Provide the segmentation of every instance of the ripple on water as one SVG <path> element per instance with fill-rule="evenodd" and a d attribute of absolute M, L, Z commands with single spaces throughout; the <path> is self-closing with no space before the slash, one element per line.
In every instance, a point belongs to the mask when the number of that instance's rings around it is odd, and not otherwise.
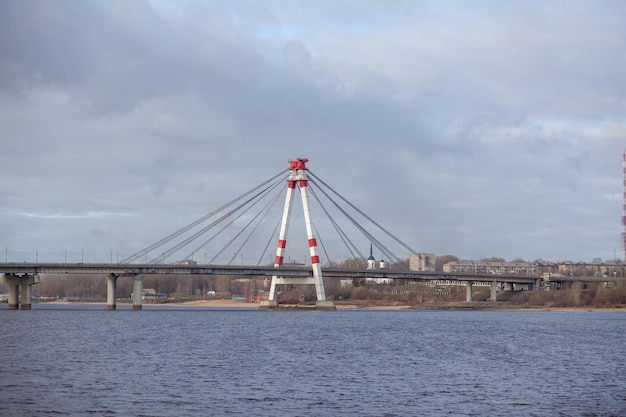
<path fill-rule="evenodd" d="M 74 308 L 50 309 L 37 306 L 31 312 L 0 310 L 0 348 L 3 353 L 3 365 L 0 369 L 0 401 L 7 415 L 102 415 L 106 416 L 255 415 L 259 416 L 294 415 L 374 416 L 437 415 L 626 415 L 625 359 L 622 350 L 626 343 L 626 315 L 615 313 L 400 311 L 275 312 L 259 311 L 190 310 L 116 311 Z"/>

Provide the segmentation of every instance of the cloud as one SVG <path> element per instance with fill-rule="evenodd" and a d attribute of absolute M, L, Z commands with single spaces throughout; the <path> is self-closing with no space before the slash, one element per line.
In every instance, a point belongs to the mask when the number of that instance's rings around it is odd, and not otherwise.
<path fill-rule="evenodd" d="M 620 1 L 576 2 L 565 8 L 556 0 L 538 3 L 481 1 L 470 6 L 451 2 L 372 2 L 257 3 L 57 1 L 40 4 L 11 0 L 0 3 L 0 188 L 4 213 L 15 213 L 0 220 L 5 246 L 31 248 L 34 240 L 65 246 L 94 242 L 127 248 L 143 247 L 286 168 L 288 158 L 310 157 L 310 169 L 418 250 L 462 257 L 489 256 L 574 259 L 609 258 L 619 243 L 622 181 L 621 159 L 626 133 L 624 97 L 624 6 Z M 586 242 L 576 238 L 585 230 L 602 231 Z M 57 221 L 76 222 L 72 235 Z M 107 223 L 105 227 L 85 227 L 87 219 Z"/>
<path fill-rule="evenodd" d="M 623 199 L 623 193 L 619 193 L 607 194 L 609 193 L 601 195 L 603 196 L 600 197 L 607 200 L 616 201 L 622 201 Z"/>
<path fill-rule="evenodd" d="M 124 216 L 133 216 L 133 214 L 129 213 L 96 212 L 74 213 L 35 213 L 31 212 L 23 213 L 17 212 L 16 214 L 22 216 L 33 218 L 44 219 L 49 219 L 53 220 L 57 219 L 61 220 L 76 219 L 102 219 L 111 217 Z"/>

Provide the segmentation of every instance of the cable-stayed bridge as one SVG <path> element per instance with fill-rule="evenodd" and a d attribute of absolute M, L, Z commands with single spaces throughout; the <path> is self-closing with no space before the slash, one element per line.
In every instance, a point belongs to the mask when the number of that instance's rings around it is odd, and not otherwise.
<path fill-rule="evenodd" d="M 416 252 L 353 204 L 306 167 L 306 159 L 301 158 L 291 162 L 290 170 L 280 172 L 225 204 L 154 243 L 120 260 L 121 264 L 134 263 L 160 264 L 185 261 L 198 261 L 204 252 L 209 254 L 204 263 L 232 265 L 238 262 L 239 256 L 245 252 L 247 260 L 254 259 L 253 265 L 272 264 L 276 259 L 267 257 L 269 248 L 275 245 L 281 231 L 286 235 L 287 229 L 302 226 L 311 226 L 321 252 L 319 256 L 328 267 L 338 264 L 331 254 L 341 248 L 351 259 L 361 259 L 365 266 L 368 253 L 362 251 L 369 248 L 371 243 L 378 253 L 389 262 L 399 264 L 404 259 L 394 253 L 399 247 L 411 254 Z M 308 240 L 295 234 L 289 244 L 293 259 L 303 259 L 295 255 Z M 303 207 L 303 214 L 296 209 L 293 213 L 294 219 L 291 223 L 293 193 L 297 189 L 301 192 Z M 328 232 L 323 241 L 318 228 L 325 225 L 327 232 L 334 231 L 332 250 L 328 250 L 325 242 Z M 282 212 L 277 208 L 286 188 L 287 194 Z M 312 218 L 309 208 L 317 210 L 318 218 Z M 396 248 L 392 248 L 388 242 L 396 243 Z M 387 243 L 381 235 L 389 238 Z"/>
<path fill-rule="evenodd" d="M 18 308 L 18 291 L 21 296 L 23 309 L 30 309 L 31 286 L 39 281 L 39 273 L 98 273 L 107 275 L 107 305 L 109 309 L 116 309 L 116 281 L 119 276 L 133 276 L 133 302 L 135 309 L 141 309 L 142 279 L 144 274 L 203 274 L 257 276 L 272 276 L 269 298 L 261 307 L 272 308 L 277 307 L 277 285 L 308 284 L 315 286 L 318 309 L 334 309 L 334 303 L 326 300 L 323 278 L 373 278 L 421 280 L 450 279 L 466 281 L 493 281 L 492 294 L 495 300 L 495 279 L 490 275 L 409 271 L 406 259 L 396 254 L 397 250 L 413 253 L 418 253 L 370 217 L 308 169 L 305 157 L 290 161 L 289 170 L 280 172 L 227 203 L 172 233 L 114 264 L 38 264 L 0 264 L 3 279 L 9 286 L 9 308 Z M 339 252 L 338 245 L 356 262 L 350 267 L 342 267 L 330 255 Z M 303 262 L 285 262 L 289 252 L 299 246 L 309 250 Z M 498 282 L 536 284 L 537 277 L 507 276 L 500 275 Z M 306 237 L 297 234 L 288 242 L 288 231 L 291 224 L 304 226 Z M 243 257 L 244 249 L 248 260 L 255 251 L 257 262 L 251 265 L 236 265 L 236 260 Z M 301 217 L 294 211 L 294 196 L 299 193 L 302 206 Z M 283 208 L 276 221 L 277 206 L 287 184 Z M 334 231 L 333 237 L 322 239 L 319 230 L 325 220 L 325 232 Z M 197 265 L 198 254 L 210 254 L 203 265 Z M 321 216 L 314 222 L 311 213 L 313 205 Z M 273 241 L 275 245 L 275 258 L 267 257 Z M 381 258 L 378 262 L 373 256 L 374 247 Z M 369 248 L 369 258 L 363 252 L 363 248 Z M 295 215 L 295 221 L 291 221 L 292 211 Z M 322 258 L 325 262 L 322 276 Z"/>

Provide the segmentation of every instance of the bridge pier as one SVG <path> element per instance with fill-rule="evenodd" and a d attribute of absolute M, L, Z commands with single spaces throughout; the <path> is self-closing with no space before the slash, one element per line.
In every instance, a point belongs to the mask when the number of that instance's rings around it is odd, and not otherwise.
<path fill-rule="evenodd" d="M 491 288 L 490 301 L 494 302 L 496 301 L 497 283 L 495 279 L 494 279 L 491 284 Z"/>
<path fill-rule="evenodd" d="M 131 278 L 133 278 L 133 293 L 132 297 L 133 305 L 133 310 L 138 311 L 142 310 L 143 285 L 143 275 L 135 275 Z"/>
<path fill-rule="evenodd" d="M 107 277 L 107 310 L 116 310 L 116 282 L 119 275 L 113 274 L 109 274 Z"/>
<path fill-rule="evenodd" d="M 5 276 L 3 280 L 8 286 L 8 308 L 11 310 L 15 310 L 19 308 L 19 279 L 14 277 L 9 277 Z"/>
<path fill-rule="evenodd" d="M 269 300 L 262 300 L 260 303 L 259 308 L 262 309 L 273 309 L 278 308 L 278 304 L 279 305 L 277 300 L 273 300 L 267 299 Z"/>
<path fill-rule="evenodd" d="M 337 308 L 333 301 L 323 300 L 317 300 L 315 306 L 315 310 L 322 310 L 335 311 Z M 275 309 L 279 307 L 279 304 L 277 300 L 262 300 L 259 307 L 261 309 Z"/>
<path fill-rule="evenodd" d="M 316 303 L 316 309 L 319 310 L 325 310 L 334 311 L 336 310 L 336 306 L 333 301 L 325 300 L 317 300 Z"/>
<path fill-rule="evenodd" d="M 31 310 L 32 306 L 32 290 L 31 288 L 32 284 L 21 284 L 20 287 L 20 308 L 23 310 Z"/>
<path fill-rule="evenodd" d="M 107 274 L 107 310 L 116 310 L 116 302 L 117 298 L 116 294 L 117 280 L 120 276 L 117 274 Z M 143 275 L 132 275 L 133 283 L 133 291 L 132 296 L 133 310 L 142 310 L 143 282 Z"/>
<path fill-rule="evenodd" d="M 22 310 L 31 310 L 32 306 L 32 285 L 40 282 L 39 276 L 35 274 L 4 274 L 2 280 L 9 287 L 8 291 L 8 306 L 10 310 L 15 310 L 21 307 Z"/>
<path fill-rule="evenodd" d="M 473 283 L 470 281 L 469 280 L 466 284 L 466 301 L 469 302 L 473 301 L 472 294 L 472 289 Z"/>
<path fill-rule="evenodd" d="M 259 307 L 262 309 L 271 309 L 278 308 L 279 304 L 277 298 L 276 285 L 297 284 L 307 284 L 316 285 L 316 292 L 317 298 L 316 305 L 316 309 L 321 310 L 336 310 L 336 307 L 333 301 L 326 300 L 323 290 L 323 284 L 319 284 L 320 280 L 314 276 L 315 277 L 308 277 L 302 278 L 273 276 L 270 289 L 268 300 L 262 300 Z"/>

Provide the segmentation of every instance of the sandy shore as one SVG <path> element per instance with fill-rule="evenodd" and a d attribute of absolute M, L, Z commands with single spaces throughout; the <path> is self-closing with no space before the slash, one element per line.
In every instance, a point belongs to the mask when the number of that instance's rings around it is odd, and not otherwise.
<path fill-rule="evenodd" d="M 250 302 L 233 300 L 225 299 L 212 299 L 210 300 L 198 300 L 185 302 L 175 303 L 169 303 L 159 304 L 159 306 L 184 306 L 191 307 L 232 308 L 259 308 L 259 304 Z"/>
<path fill-rule="evenodd" d="M 213 299 L 211 300 L 199 300 L 184 302 L 160 303 L 144 302 L 142 306 L 153 306 L 166 307 L 170 306 L 175 307 L 179 307 L 183 306 L 190 307 L 199 307 L 243 308 L 258 308 L 260 304 L 234 300 L 222 299 Z M 92 302 L 72 301 L 58 300 L 56 301 L 47 302 L 44 304 L 58 304 L 62 305 L 81 304 L 86 304 L 105 305 L 105 302 Z M 118 302 L 117 305 L 129 305 L 132 303 L 126 302 Z"/>
<path fill-rule="evenodd" d="M 197 300 L 188 302 L 175 303 L 159 304 L 165 306 L 177 306 L 219 308 L 259 308 L 259 303 L 253 303 L 244 301 L 224 300 Z M 361 306 L 354 304 L 343 304 L 337 305 L 337 309 L 361 309 L 365 308 L 370 309 L 384 309 L 388 310 L 407 309 L 411 307 L 405 306 Z M 282 307 L 288 308 L 297 306 L 291 305 L 282 305 Z M 312 305 L 307 307 L 313 307 Z"/>
<path fill-rule="evenodd" d="M 144 302 L 143 306 L 176 307 L 195 307 L 218 308 L 242 308 L 259 309 L 259 303 L 225 299 L 207 299 L 205 300 L 198 300 L 182 302 L 158 303 Z M 410 309 L 410 306 L 397 306 L 391 305 L 387 306 L 373 305 L 372 306 L 352 304 L 339 304 L 336 309 L 376 309 L 387 310 Z M 71 301 L 58 300 L 45 303 L 50 304 L 67 305 L 74 304 L 85 304 L 104 305 L 106 302 L 93 302 Z M 117 305 L 131 305 L 127 302 L 121 303 L 118 301 Z M 297 307 L 293 305 L 282 305 L 282 307 Z"/>
<path fill-rule="evenodd" d="M 209 307 L 240 308 L 259 308 L 259 303 L 253 303 L 244 301 L 224 300 L 197 300 L 193 301 L 180 303 L 172 303 L 162 304 L 165 306 L 186 306 Z M 352 304 L 336 304 L 337 309 L 383 309 L 387 310 L 410 309 L 408 306 L 396 306 L 392 305 L 386 306 L 367 306 Z M 298 307 L 294 305 L 280 305 L 285 308 L 294 307 Z M 313 307 L 313 305 L 307 305 L 307 307 Z"/>
<path fill-rule="evenodd" d="M 612 307 L 601 308 L 595 307 L 564 307 L 530 306 L 513 305 L 506 303 L 472 302 L 468 303 L 462 302 L 450 302 L 448 303 L 424 303 L 413 306 L 399 305 L 336 304 L 336 308 L 340 310 L 372 309 L 377 310 L 469 310 L 516 311 L 542 311 L 565 312 L 626 312 L 626 308 Z M 211 299 L 209 300 L 197 300 L 184 302 L 164 303 L 160 304 L 148 303 L 144 303 L 145 306 L 174 307 L 195 307 L 218 308 L 240 308 L 259 309 L 259 303 L 254 303 L 250 302 L 226 299 Z M 100 304 L 104 305 L 104 302 L 75 302 L 59 300 L 45 303 L 48 304 Z M 282 305 L 283 308 L 297 307 L 293 305 Z M 130 305 L 125 302 L 117 305 Z"/>
<path fill-rule="evenodd" d="M 470 302 L 471 303 L 455 302 L 449 303 L 426 303 L 414 306 L 398 305 L 378 305 L 356 304 L 335 304 L 338 310 L 354 310 L 358 309 L 379 310 L 481 310 L 506 311 L 543 311 L 566 312 L 626 312 L 626 308 L 606 307 L 608 308 L 584 307 L 570 307 L 521 306 L 504 303 Z M 188 302 L 160 304 L 164 306 L 186 306 L 214 308 L 259 308 L 259 304 L 242 301 L 226 300 L 197 300 Z M 282 305 L 283 308 L 297 307 L 293 305 Z M 307 307 L 314 307 L 310 305 Z"/>

